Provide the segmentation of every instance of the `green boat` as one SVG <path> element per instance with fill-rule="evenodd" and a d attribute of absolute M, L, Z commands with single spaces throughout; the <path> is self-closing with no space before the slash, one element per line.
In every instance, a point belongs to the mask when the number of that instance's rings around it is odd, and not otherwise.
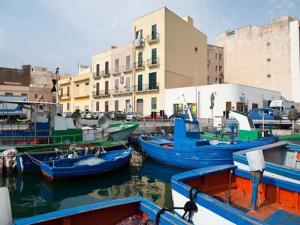
<path fill-rule="evenodd" d="M 108 140 L 119 141 L 124 140 L 128 140 L 128 139 L 137 128 L 138 128 L 139 124 L 138 122 L 114 122 L 116 123 L 111 123 L 105 130 L 105 137 L 106 135 L 108 136 Z"/>
<path fill-rule="evenodd" d="M 279 136 L 279 140 L 286 141 L 300 141 L 300 133 L 296 133 L 294 134 Z"/>

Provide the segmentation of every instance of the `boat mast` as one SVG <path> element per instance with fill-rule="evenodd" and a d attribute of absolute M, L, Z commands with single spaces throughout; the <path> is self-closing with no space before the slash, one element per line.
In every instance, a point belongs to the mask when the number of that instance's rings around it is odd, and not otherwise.
<path fill-rule="evenodd" d="M 193 120 L 193 118 L 189 107 L 185 99 L 184 93 L 182 96 L 185 108 L 187 108 L 188 115 L 189 117 L 189 121 L 192 122 Z"/>

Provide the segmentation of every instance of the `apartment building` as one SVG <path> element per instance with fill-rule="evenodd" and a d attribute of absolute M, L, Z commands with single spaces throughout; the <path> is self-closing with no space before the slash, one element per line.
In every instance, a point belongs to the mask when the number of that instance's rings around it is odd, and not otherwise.
<path fill-rule="evenodd" d="M 108 50 L 104 52 L 93 55 L 92 60 L 92 68 L 93 72 L 92 81 L 92 91 L 91 110 L 94 111 L 108 112 L 109 111 L 119 111 L 132 112 L 134 86 L 132 74 L 132 44 L 128 44 L 117 47 L 113 46 Z"/>
<path fill-rule="evenodd" d="M 223 47 L 224 53 L 224 68 L 225 82 L 249 85 L 266 89 L 279 91 L 285 99 L 292 100 L 296 102 L 300 102 L 300 59 L 299 55 L 300 43 L 300 24 L 298 19 L 287 16 L 272 19 L 271 23 L 263 25 L 249 25 L 225 32 L 216 37 L 216 45 Z"/>
<path fill-rule="evenodd" d="M 63 112 L 73 112 L 77 110 L 84 111 L 91 111 L 91 87 L 90 80 L 92 75 L 90 66 L 79 71 L 79 74 L 75 76 L 64 77 L 58 81 L 59 103 L 62 107 Z"/>
<path fill-rule="evenodd" d="M 52 87 L 52 72 L 45 67 L 36 66 L 28 65 L 23 65 L 21 69 L 15 68 L 10 68 L 0 67 L 0 95 L 13 96 L 27 96 L 28 100 L 35 101 L 40 100 L 38 101 L 54 102 L 54 96 L 51 91 Z"/>
<path fill-rule="evenodd" d="M 208 45 L 207 50 L 208 50 L 207 55 L 208 53 L 207 59 L 208 57 L 207 69 L 208 73 L 207 80 L 207 84 L 214 84 L 223 83 L 224 81 L 224 74 L 223 55 L 223 49 L 224 48 L 213 45 Z"/>
<path fill-rule="evenodd" d="M 181 17 L 177 15 L 165 7 L 157 10 L 138 18 L 134 22 L 134 28 L 133 65 L 133 77 L 136 89 L 133 95 L 133 110 L 144 115 L 148 115 L 152 112 L 159 112 L 164 109 L 165 103 L 164 95 L 165 89 L 206 84 L 207 74 L 207 36 L 193 26 L 193 20 L 189 16 Z"/>

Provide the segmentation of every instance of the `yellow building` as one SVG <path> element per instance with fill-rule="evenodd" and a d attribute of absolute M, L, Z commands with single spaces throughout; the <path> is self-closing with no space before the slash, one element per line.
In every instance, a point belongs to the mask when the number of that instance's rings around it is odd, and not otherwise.
<path fill-rule="evenodd" d="M 91 75 L 91 71 L 90 67 L 80 71 L 78 75 L 72 77 L 68 77 L 61 79 L 58 81 L 59 91 L 59 102 L 62 106 L 63 112 L 73 112 L 78 109 L 81 111 L 90 111 L 91 109 L 91 102 L 90 98 L 91 92 L 90 83 Z"/>
<path fill-rule="evenodd" d="M 187 16 L 181 17 L 164 7 L 138 18 L 134 22 L 134 46 L 133 50 L 134 60 L 134 69 L 133 74 L 135 82 L 134 105 L 133 110 L 144 115 L 148 115 L 152 112 L 158 112 L 164 109 L 164 89 L 206 84 L 207 74 L 207 37 L 193 26 L 193 19 Z"/>

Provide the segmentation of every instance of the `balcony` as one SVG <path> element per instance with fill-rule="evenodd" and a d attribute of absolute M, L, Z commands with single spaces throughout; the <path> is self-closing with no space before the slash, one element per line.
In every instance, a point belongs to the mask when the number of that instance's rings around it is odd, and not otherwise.
<path fill-rule="evenodd" d="M 134 42 L 134 47 L 138 49 L 139 48 L 143 48 L 145 45 L 145 41 L 142 37 L 141 39 L 135 39 Z"/>
<path fill-rule="evenodd" d="M 138 61 L 140 62 L 136 62 L 134 65 L 134 67 L 136 71 L 143 70 L 145 69 L 145 62 L 143 61 Z"/>
<path fill-rule="evenodd" d="M 155 83 L 157 84 L 152 85 L 154 84 L 150 85 L 151 84 L 143 84 L 142 86 L 136 85 L 135 89 L 137 94 L 141 93 L 142 95 L 142 93 L 157 92 L 159 91 L 159 83 Z"/>
<path fill-rule="evenodd" d="M 99 72 L 95 72 L 97 73 L 93 73 L 93 78 L 96 80 L 100 79 L 100 75 Z"/>
<path fill-rule="evenodd" d="M 125 87 L 121 88 L 113 90 L 113 96 L 118 96 L 127 95 L 131 95 L 133 91 L 133 88 L 131 87 Z"/>
<path fill-rule="evenodd" d="M 112 68 L 111 70 L 111 74 L 114 76 L 120 75 L 121 73 L 121 69 L 119 68 Z"/>
<path fill-rule="evenodd" d="M 110 71 L 108 70 L 104 70 L 106 71 L 101 71 L 100 76 L 101 74 L 101 77 L 105 78 L 110 77 Z"/>
<path fill-rule="evenodd" d="M 149 44 L 153 44 L 154 43 L 159 42 L 159 38 L 160 36 L 158 32 L 154 32 L 148 35 L 147 36 L 147 41 Z"/>
<path fill-rule="evenodd" d="M 85 98 L 90 96 L 88 92 L 84 92 L 86 93 L 76 93 L 74 98 L 78 99 L 79 98 Z"/>
<path fill-rule="evenodd" d="M 92 94 L 93 98 L 105 98 L 110 96 L 110 94 L 109 90 L 100 90 L 102 91 L 98 90 L 100 91 L 93 91 Z"/>
<path fill-rule="evenodd" d="M 130 64 L 122 67 L 122 72 L 124 73 L 128 73 L 132 72 L 132 65 Z"/>
<path fill-rule="evenodd" d="M 65 100 L 70 99 L 70 96 L 67 92 L 66 94 L 63 94 L 58 97 L 62 100 Z"/>
<path fill-rule="evenodd" d="M 147 60 L 147 66 L 150 68 L 158 67 L 159 65 L 159 58 L 155 57 L 157 58 L 151 58 Z"/>

